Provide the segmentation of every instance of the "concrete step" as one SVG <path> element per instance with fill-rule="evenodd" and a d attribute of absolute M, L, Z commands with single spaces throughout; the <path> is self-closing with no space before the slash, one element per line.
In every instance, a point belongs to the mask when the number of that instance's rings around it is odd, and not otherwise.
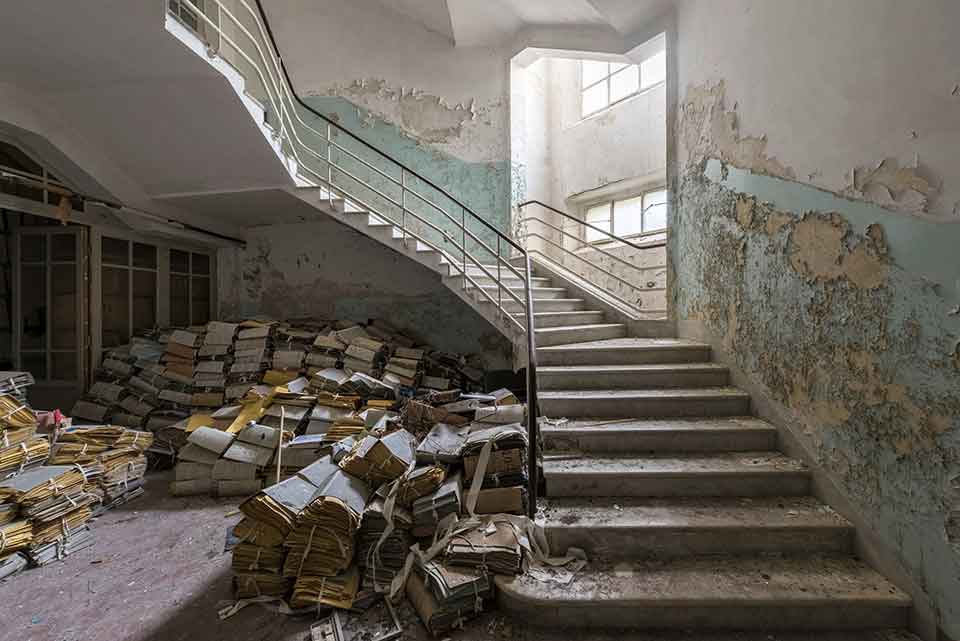
<path fill-rule="evenodd" d="M 789 496 L 765 498 L 678 498 L 668 499 L 621 497 L 548 499 L 544 515 L 546 535 L 552 551 L 559 554 L 572 546 L 584 549 L 590 559 L 670 558 L 699 555 L 743 555 L 776 554 L 788 556 L 807 556 L 815 554 L 852 554 L 854 529 L 846 519 L 814 498 Z"/>
<path fill-rule="evenodd" d="M 515 577 L 497 576 L 499 607 L 513 615 L 546 626 L 595 627 L 766 630 L 812 629 L 826 630 L 906 627 L 911 603 L 908 596 L 863 563 L 850 558 L 730 558 L 696 557 L 667 561 L 640 561 L 631 563 L 587 565 L 568 585 L 539 581 L 528 574 Z"/>
<path fill-rule="evenodd" d="M 562 287 L 532 287 L 533 300 L 562 299 L 568 297 L 568 293 L 566 289 Z M 525 299 L 525 289 L 521 287 L 508 287 L 515 295 L 521 299 Z M 494 285 L 481 286 L 496 299 L 498 286 Z M 474 289 L 474 286 L 468 282 L 467 287 L 468 291 Z M 510 295 L 504 293 L 501 295 L 505 298 Z"/>
<path fill-rule="evenodd" d="M 657 452 L 720 452 L 772 450 L 776 448 L 776 429 L 767 422 L 751 417 L 732 417 L 727 418 L 659 419 L 646 420 L 636 419 L 601 419 L 571 420 L 555 423 L 543 422 L 540 427 L 545 449 L 576 451 L 595 453 Z"/>
<path fill-rule="evenodd" d="M 729 382 L 729 369 L 718 363 L 670 363 L 665 364 L 607 365 L 545 366 L 538 369 L 540 389 L 627 389 L 689 387 L 707 387 L 726 386 Z M 536 339 L 540 345 L 539 332 Z"/>
<path fill-rule="evenodd" d="M 506 271 L 502 269 L 500 278 L 501 282 L 507 287 L 521 291 L 523 287 L 522 281 Z M 479 285 L 494 287 L 497 274 L 495 269 L 490 272 L 495 277 L 493 278 L 483 275 L 470 275 Z M 552 287 L 552 279 L 543 277 L 532 277 L 532 287 L 547 288 Z"/>
<path fill-rule="evenodd" d="M 559 365 L 601 365 L 700 362 L 710 361 L 710 346 L 705 344 L 683 339 L 645 338 L 619 338 L 572 345 L 562 345 L 537 348 L 538 363 L 542 366 Z M 535 307 L 538 312 L 551 310 L 545 310 L 539 302 Z"/>
<path fill-rule="evenodd" d="M 536 345 L 549 346 L 559 344 L 568 344 L 574 342 L 599 340 L 623 337 L 627 332 L 626 324 L 600 323 L 599 324 L 577 325 L 563 327 L 541 328 L 535 330 Z"/>
<path fill-rule="evenodd" d="M 583 311 L 565 312 L 538 312 L 534 314 L 534 323 L 536 328 L 543 328 L 590 324 L 602 323 L 605 319 L 604 312 L 592 310 L 581 310 Z M 525 324 L 527 316 L 523 313 L 517 313 L 512 315 L 520 322 Z"/>
<path fill-rule="evenodd" d="M 731 387 L 668 389 L 649 389 L 565 390 L 541 391 L 538 397 L 542 415 L 552 418 L 591 418 L 723 416 L 749 415 L 750 402 L 749 395 L 739 389 Z"/>
<path fill-rule="evenodd" d="M 808 494 L 810 485 L 809 471 L 801 462 L 772 451 L 728 453 L 625 455 L 601 454 L 544 454 L 543 471 L 548 497 L 600 497 L 623 496 L 650 497 L 706 496 L 795 496 Z"/>
<path fill-rule="evenodd" d="M 566 299 L 556 299 L 536 300 L 534 305 L 536 313 L 549 312 L 582 311 L 585 307 L 585 299 L 568 298 Z M 525 308 L 523 304 L 512 299 L 507 300 L 505 297 L 503 304 L 505 310 L 511 314 L 523 312 Z M 481 294 L 475 294 L 482 300 L 487 300 Z M 519 297 L 523 300 L 523 296 Z"/>

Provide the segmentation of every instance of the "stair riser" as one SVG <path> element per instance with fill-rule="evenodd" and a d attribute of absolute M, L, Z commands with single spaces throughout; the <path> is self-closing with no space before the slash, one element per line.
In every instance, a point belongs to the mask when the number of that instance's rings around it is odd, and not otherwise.
<path fill-rule="evenodd" d="M 535 317 L 535 325 L 536 329 L 603 323 L 605 319 L 603 312 L 591 312 L 578 313 L 574 315 L 542 316 Z M 517 319 L 525 323 L 525 318 L 521 315 L 516 315 Z"/>
<path fill-rule="evenodd" d="M 547 495 L 553 497 L 602 497 L 621 496 L 644 497 L 767 496 L 797 496 L 809 494 L 809 475 L 803 472 L 772 472 L 768 473 L 665 475 L 582 473 L 566 474 L 546 473 Z"/>
<path fill-rule="evenodd" d="M 729 372 L 723 369 L 706 369 L 697 371 L 680 370 L 648 372 L 569 372 L 559 373 L 538 372 L 539 388 L 543 390 L 588 390 L 666 388 L 725 387 L 729 381 Z"/>
<path fill-rule="evenodd" d="M 749 414 L 749 398 L 741 397 L 705 399 L 673 398 L 640 399 L 602 398 L 579 398 L 573 397 L 558 399 L 541 397 L 539 401 L 542 415 L 555 418 L 563 417 L 574 418 L 613 418 L 630 417 L 639 418 L 672 417 L 736 416 Z"/>
<path fill-rule="evenodd" d="M 645 350 L 613 349 L 605 350 L 572 350 L 538 351 L 538 364 L 542 366 L 557 365 L 621 365 L 704 362 L 710 361 L 710 348 L 688 349 L 664 348 Z M 536 305 L 539 311 L 546 311 L 540 309 L 540 305 Z"/>
<path fill-rule="evenodd" d="M 546 532 L 551 550 L 566 550 L 570 547 L 578 547 L 585 550 L 589 558 L 616 560 L 655 558 L 673 558 L 697 555 L 728 555 L 747 556 L 761 554 L 781 554 L 787 556 L 803 556 L 819 554 L 852 554 L 853 532 L 850 528 L 802 527 L 780 528 L 753 528 L 749 524 L 736 528 L 620 527 L 600 527 L 586 522 L 583 527 L 573 526 L 551 526 L 548 521 Z"/>
<path fill-rule="evenodd" d="M 585 628 L 606 628 L 756 630 L 855 630 L 904 627 L 908 624 L 909 608 L 884 604 L 866 604 L 853 600 L 839 600 L 801 605 L 774 602 L 746 605 L 733 601 L 691 607 L 687 604 L 672 604 L 652 605 L 648 603 L 615 602 L 608 605 L 600 601 L 561 606 L 540 604 L 518 599 L 503 590 L 498 590 L 498 604 L 505 611 L 539 626 Z"/>
<path fill-rule="evenodd" d="M 508 287 L 520 290 L 523 286 L 522 281 L 516 277 L 508 276 L 505 270 L 501 272 L 500 280 L 503 284 Z M 479 275 L 469 274 L 479 286 L 493 286 L 497 285 L 494 279 L 485 275 Z M 551 280 L 547 278 L 535 278 L 533 281 L 533 287 L 551 287 Z M 496 277 L 496 271 L 491 271 L 494 277 Z"/>
<path fill-rule="evenodd" d="M 584 302 L 580 301 L 574 302 L 550 300 L 537 300 L 534 306 L 538 312 L 578 311 L 584 310 Z M 523 305 L 516 301 L 512 300 L 504 301 L 503 306 L 508 313 L 519 313 L 525 311 Z M 484 300 L 486 299 L 480 295 Z"/>
<path fill-rule="evenodd" d="M 776 431 L 740 430 L 721 431 L 717 430 L 653 431 L 634 429 L 622 429 L 598 427 L 578 431 L 558 429 L 541 429 L 545 448 L 549 450 L 578 451 L 592 453 L 663 452 L 708 452 L 773 450 L 776 446 Z"/>
<path fill-rule="evenodd" d="M 533 299 L 536 301 L 543 301 L 555 299 L 569 298 L 570 296 L 568 292 L 564 290 L 549 290 L 541 288 L 533 290 Z M 521 300 L 525 300 L 525 290 L 519 287 L 510 287 L 509 290 Z M 497 290 L 496 286 L 483 287 L 493 298 L 497 298 Z M 505 298 L 513 299 L 506 291 L 501 291 L 501 298 Z M 471 291 L 476 289 L 473 284 L 468 282 L 467 289 Z M 544 311 L 539 309 L 539 305 L 535 304 L 536 311 Z"/>
<path fill-rule="evenodd" d="M 626 335 L 626 329 L 622 326 L 607 327 L 566 329 L 544 333 L 539 331 L 536 335 L 536 344 L 541 347 L 547 347 L 551 346 L 616 338 L 620 338 Z"/>

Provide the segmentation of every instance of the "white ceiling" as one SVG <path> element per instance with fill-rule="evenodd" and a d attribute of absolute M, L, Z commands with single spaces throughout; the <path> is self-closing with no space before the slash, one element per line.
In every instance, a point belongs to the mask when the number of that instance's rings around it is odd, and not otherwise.
<path fill-rule="evenodd" d="M 418 22 L 429 30 L 449 37 L 459 46 L 495 46 L 510 40 L 525 28 L 573 27 L 610 28 L 626 38 L 643 27 L 645 23 L 666 13 L 675 4 L 673 0 L 403 0 L 372 0 L 387 8 L 393 10 Z"/>

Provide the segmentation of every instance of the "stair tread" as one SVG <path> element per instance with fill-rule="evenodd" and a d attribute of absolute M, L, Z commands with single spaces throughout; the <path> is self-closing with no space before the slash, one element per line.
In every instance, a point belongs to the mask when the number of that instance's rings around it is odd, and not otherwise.
<path fill-rule="evenodd" d="M 581 475 L 672 476 L 751 474 L 807 473 L 808 469 L 802 462 L 775 451 L 748 452 L 692 453 L 688 454 L 674 453 L 641 455 L 635 454 L 545 453 L 543 457 L 543 469 L 545 477 L 574 474 Z"/>
<path fill-rule="evenodd" d="M 765 421 L 752 417 L 694 417 L 692 418 L 650 419 L 569 419 L 561 421 L 545 421 L 540 427 L 540 431 L 575 432 L 606 431 L 610 430 L 651 432 L 660 431 L 666 432 L 687 431 L 695 432 L 702 431 L 728 431 L 733 430 L 744 431 L 749 430 L 754 431 L 775 432 L 776 428 Z"/>
<path fill-rule="evenodd" d="M 691 372 L 703 372 L 727 371 L 728 367 L 719 363 L 707 362 L 700 363 L 655 363 L 651 364 L 593 365 L 570 365 L 542 366 L 537 369 L 538 374 L 565 373 L 637 373 L 678 371 Z M 568 326 L 562 329 L 572 328 Z"/>
<path fill-rule="evenodd" d="M 646 338 L 624 337 L 618 338 L 604 339 L 573 344 L 543 347 L 538 348 L 538 350 L 551 351 L 581 350 L 585 351 L 596 350 L 621 350 L 625 349 L 636 350 L 671 349 L 709 349 L 709 345 L 686 339 L 664 338 Z"/>
<path fill-rule="evenodd" d="M 735 387 L 703 387 L 701 388 L 668 388 L 634 389 L 582 390 L 556 390 L 540 391 L 538 395 L 541 400 L 547 399 L 618 400 L 657 399 L 688 399 L 693 400 L 727 398 L 750 398 L 747 393 Z"/>
<path fill-rule="evenodd" d="M 583 330 L 614 328 L 625 328 L 625 324 L 615 323 L 597 323 L 595 324 L 569 325 L 568 326 L 544 328 L 538 328 L 534 331 L 541 333 L 547 334 L 581 330 Z"/>
<path fill-rule="evenodd" d="M 546 529 L 567 528 L 733 528 L 839 528 L 852 529 L 852 525 L 838 513 L 812 496 L 746 498 L 730 497 L 686 497 L 664 498 L 626 497 L 576 497 L 547 499 L 544 515 Z"/>
<path fill-rule="evenodd" d="M 535 312 L 533 317 L 571 316 L 580 315 L 592 315 L 603 314 L 604 312 L 597 310 L 575 310 L 573 311 L 564 311 L 542 312 Z M 511 315 L 518 317 L 524 317 L 526 316 L 525 312 L 515 312 Z"/>
<path fill-rule="evenodd" d="M 735 605 L 740 606 L 764 607 L 784 603 L 799 605 L 836 604 L 840 601 L 908 608 L 911 604 L 910 597 L 864 563 L 849 557 L 745 558 L 702 556 L 659 561 L 628 561 L 612 564 L 592 562 L 579 572 L 568 585 L 539 581 L 528 574 L 515 577 L 497 576 L 498 587 L 516 598 L 553 607 L 635 603 L 650 607 Z"/>

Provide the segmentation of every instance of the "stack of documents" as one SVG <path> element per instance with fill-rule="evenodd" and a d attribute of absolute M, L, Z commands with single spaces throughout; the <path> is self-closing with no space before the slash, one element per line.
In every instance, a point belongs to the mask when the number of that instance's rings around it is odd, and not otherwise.
<path fill-rule="evenodd" d="M 307 368 L 307 375 L 312 378 L 319 370 L 336 368 L 342 361 L 343 353 L 346 348 L 346 344 L 338 339 L 335 334 L 321 335 L 315 338 L 310 350 L 307 354 L 305 361 Z"/>
<path fill-rule="evenodd" d="M 291 608 L 304 608 L 310 606 L 327 606 L 339 609 L 351 609 L 359 588 L 359 573 L 355 565 L 347 570 L 335 576 L 303 575 L 296 581 L 290 603 Z"/>
<path fill-rule="evenodd" d="M 412 507 L 414 522 L 413 535 L 418 538 L 432 535 L 436 529 L 438 523 L 446 516 L 460 513 L 462 502 L 462 484 L 461 475 L 459 471 L 449 475 L 435 492 L 414 501 Z"/>
<path fill-rule="evenodd" d="M 43 566 L 55 561 L 60 560 L 73 553 L 93 545 L 95 541 L 93 531 L 85 525 L 69 532 L 67 536 L 32 548 L 27 552 L 30 562 L 35 566 Z"/>
<path fill-rule="evenodd" d="M 186 377 L 192 377 L 194 373 L 194 366 L 201 338 L 199 334 L 184 330 L 176 330 L 171 333 L 163 358 L 166 369 Z"/>
<path fill-rule="evenodd" d="M 353 448 L 339 463 L 340 467 L 348 473 L 365 481 L 371 489 L 375 490 L 383 484 L 399 477 L 407 471 L 415 460 L 415 440 L 409 432 L 401 429 L 390 433 L 383 437 L 367 436 L 358 441 Z"/>
<path fill-rule="evenodd" d="M 372 376 L 376 376 L 383 365 L 385 360 L 385 344 L 369 337 L 363 329 L 358 327 L 359 331 L 352 328 L 337 332 L 336 337 L 347 344 L 343 358 L 343 368 L 349 371 L 363 373 Z"/>
<path fill-rule="evenodd" d="M 492 597 L 492 583 L 484 571 L 465 568 L 459 568 L 433 561 L 427 563 L 411 572 L 406 583 L 406 594 L 429 632 L 435 636 L 460 626 L 463 621 L 482 612 L 483 600 Z"/>
<path fill-rule="evenodd" d="M 388 384 L 399 385 L 407 387 L 414 387 L 421 373 L 422 362 L 424 357 L 424 350 L 405 347 L 397 347 L 387 361 L 384 372 L 383 381 Z"/>
<path fill-rule="evenodd" d="M 378 592 L 386 592 L 394 578 L 403 568 L 410 548 L 414 542 L 410 532 L 412 525 L 412 515 L 404 508 L 395 505 L 392 515 L 393 528 L 390 534 L 381 540 L 388 524 L 384 500 L 376 497 L 369 503 L 364 512 L 361 526 L 357 538 L 357 561 L 362 570 L 362 589 Z"/>
<path fill-rule="evenodd" d="M 0 394 L 13 396 L 19 403 L 26 404 L 27 400 L 27 388 L 35 383 L 33 375 L 29 372 L 17 371 L 0 371 Z"/>
<path fill-rule="evenodd" d="M 13 446 L 0 449 L 0 476 L 5 476 L 9 474 L 19 474 L 43 464 L 46 460 L 50 452 L 50 445 L 46 438 L 40 437 L 33 437 L 28 440 Z"/>
<path fill-rule="evenodd" d="M 491 572 L 497 574 L 515 575 L 521 573 L 522 551 L 516 529 L 508 522 L 493 521 L 479 525 L 473 530 L 454 536 L 447 545 L 446 558 L 450 565 L 487 568 Z"/>
<path fill-rule="evenodd" d="M 397 495 L 397 503 L 402 506 L 409 507 L 415 500 L 434 493 L 442 484 L 446 477 L 446 468 L 441 465 L 425 465 L 417 468 L 402 480 Z"/>

